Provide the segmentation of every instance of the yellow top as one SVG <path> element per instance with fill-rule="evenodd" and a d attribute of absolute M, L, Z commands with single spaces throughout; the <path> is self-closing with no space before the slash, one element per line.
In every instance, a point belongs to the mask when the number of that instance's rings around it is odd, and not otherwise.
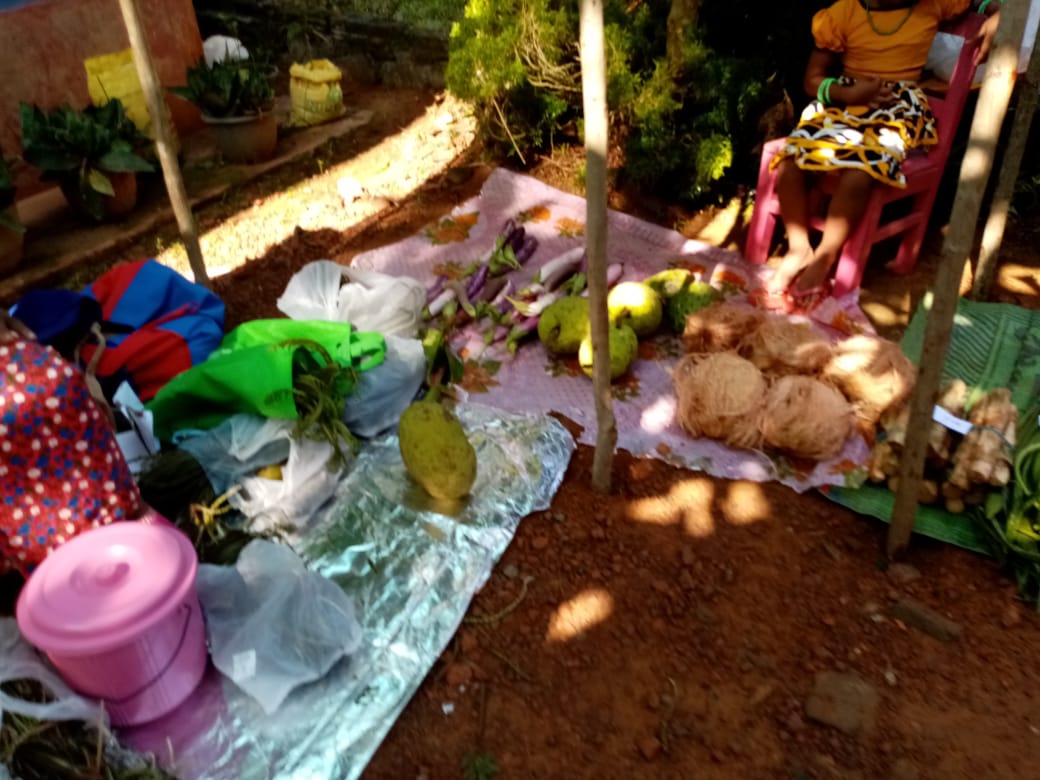
<path fill-rule="evenodd" d="M 313 60 L 306 63 L 294 63 L 290 68 L 290 74 L 292 78 L 300 79 L 315 83 L 322 83 L 340 81 L 343 75 L 337 66 L 327 59 Z"/>
<path fill-rule="evenodd" d="M 816 47 L 842 54 L 845 74 L 853 77 L 878 76 L 885 80 L 917 80 L 923 68 L 940 22 L 957 17 L 968 9 L 970 0 L 920 0 L 907 19 L 907 7 L 888 10 L 871 10 L 869 20 L 862 0 L 838 0 L 833 5 L 818 12 L 811 23 Z M 877 34 L 874 27 L 884 32 L 899 29 L 890 35 Z"/>

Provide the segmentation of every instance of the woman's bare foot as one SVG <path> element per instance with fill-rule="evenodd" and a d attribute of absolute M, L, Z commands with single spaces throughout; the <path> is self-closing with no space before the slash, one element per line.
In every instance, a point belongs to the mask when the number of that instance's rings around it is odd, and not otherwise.
<path fill-rule="evenodd" d="M 804 271 L 813 265 L 815 261 L 813 249 L 810 247 L 791 249 L 782 260 L 776 271 L 766 287 L 768 294 L 780 294 L 786 291 Z"/>
<path fill-rule="evenodd" d="M 795 280 L 788 287 L 794 295 L 816 291 L 827 286 L 831 269 L 837 258 L 836 254 L 817 250 L 811 261 L 803 267 Z"/>

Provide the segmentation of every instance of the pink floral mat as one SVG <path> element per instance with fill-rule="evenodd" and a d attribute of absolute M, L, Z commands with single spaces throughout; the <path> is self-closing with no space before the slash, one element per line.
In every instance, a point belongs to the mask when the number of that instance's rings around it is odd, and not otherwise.
<path fill-rule="evenodd" d="M 671 372 L 682 348 L 677 336 L 663 335 L 640 343 L 639 357 L 628 374 L 614 385 L 614 407 L 618 429 L 618 447 L 640 456 L 655 457 L 676 465 L 724 478 L 782 482 L 799 492 L 826 485 L 858 486 L 863 480 L 870 448 L 859 435 L 850 439 L 837 459 L 816 463 L 796 463 L 782 456 L 731 448 L 711 439 L 693 439 L 676 424 Z M 499 169 L 489 177 L 479 195 L 455 208 L 451 215 L 409 239 L 357 256 L 352 265 L 389 274 L 411 276 L 430 286 L 434 279 L 434 267 L 448 263 L 466 264 L 486 259 L 504 222 L 515 219 L 540 241 L 534 257 L 522 268 L 514 272 L 519 288 L 531 279 L 541 264 L 584 242 L 585 200 L 551 188 L 532 178 Z M 544 414 L 555 410 L 583 426 L 580 442 L 595 444 L 596 426 L 591 380 L 579 370 L 576 361 L 552 359 L 535 337 L 525 342 L 513 357 L 499 345 L 484 348 L 482 328 L 471 327 L 456 334 L 452 344 L 466 360 L 462 386 L 472 401 L 504 409 Z M 683 238 L 681 234 L 612 210 L 608 220 L 608 259 L 624 265 L 624 280 L 639 280 L 673 265 L 691 269 L 734 303 L 747 302 L 747 292 L 761 286 L 771 273 L 769 267 L 748 265 L 738 253 Z M 813 320 L 835 339 L 872 329 L 854 294 L 827 302 L 813 313 Z"/>

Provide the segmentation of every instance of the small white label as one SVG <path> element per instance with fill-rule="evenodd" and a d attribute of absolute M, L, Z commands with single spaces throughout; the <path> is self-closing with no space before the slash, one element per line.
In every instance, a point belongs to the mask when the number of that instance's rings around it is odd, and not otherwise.
<path fill-rule="evenodd" d="M 243 652 L 234 654 L 232 658 L 232 679 L 238 682 L 250 679 L 256 674 L 256 653 L 253 649 Z"/>
<path fill-rule="evenodd" d="M 936 405 L 933 409 L 932 420 L 953 431 L 962 434 L 968 433 L 974 426 L 968 421 L 955 416 L 943 407 Z"/>

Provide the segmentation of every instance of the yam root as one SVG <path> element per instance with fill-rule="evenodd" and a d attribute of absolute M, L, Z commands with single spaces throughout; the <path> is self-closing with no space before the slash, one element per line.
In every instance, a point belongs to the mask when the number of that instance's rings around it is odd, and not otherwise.
<path fill-rule="evenodd" d="M 888 477 L 894 475 L 898 470 L 899 459 L 890 442 L 886 439 L 877 443 L 874 448 L 868 466 L 868 478 L 873 482 L 879 483 L 885 482 Z"/>
<path fill-rule="evenodd" d="M 940 488 L 937 480 L 925 479 L 921 481 L 918 493 L 918 503 L 923 504 L 933 504 L 938 501 L 940 494 Z M 897 493 L 900 482 L 898 476 L 891 476 L 888 480 L 888 484 L 889 488 L 893 493 Z"/>
<path fill-rule="evenodd" d="M 933 422 L 930 430 L 928 443 L 927 458 L 929 462 L 937 466 L 945 466 L 950 459 L 953 436 L 951 431 L 940 423 Z M 962 380 L 956 379 L 946 384 L 941 391 L 936 404 L 957 417 L 963 417 L 967 394 L 967 386 Z"/>
<path fill-rule="evenodd" d="M 1011 401 L 1010 389 L 998 388 L 987 392 L 971 409 L 968 419 L 974 427 L 965 436 L 954 454 L 948 482 L 967 493 L 971 490 L 973 485 L 986 485 L 1001 486 L 1007 484 L 1011 473 L 1011 449 L 1014 445 L 1017 422 L 1017 409 Z"/>

